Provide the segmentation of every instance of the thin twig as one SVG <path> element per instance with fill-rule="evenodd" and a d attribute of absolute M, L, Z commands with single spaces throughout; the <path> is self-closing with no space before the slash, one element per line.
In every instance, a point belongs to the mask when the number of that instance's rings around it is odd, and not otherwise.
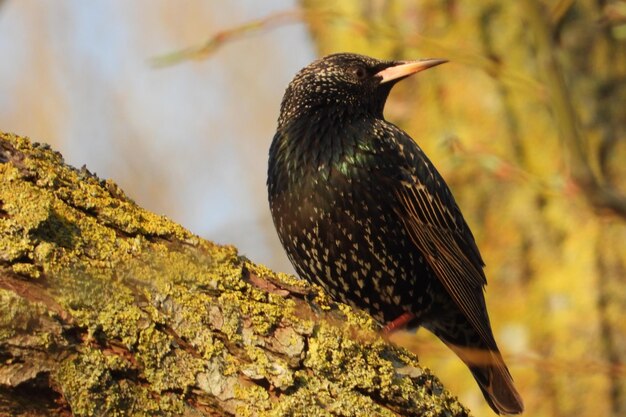
<path fill-rule="evenodd" d="M 300 10 L 289 10 L 271 14 L 263 18 L 249 21 L 243 24 L 220 31 L 215 34 L 201 45 L 187 48 L 155 57 L 151 59 L 151 64 L 156 67 L 162 67 L 174 65 L 189 60 L 199 60 L 204 59 L 228 42 L 247 36 L 285 25 L 299 22 L 303 20 L 304 12 Z"/>

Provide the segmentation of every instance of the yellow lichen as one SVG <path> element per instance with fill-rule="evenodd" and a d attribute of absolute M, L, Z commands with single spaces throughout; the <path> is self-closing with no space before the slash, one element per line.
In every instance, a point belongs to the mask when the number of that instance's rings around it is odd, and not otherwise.
<path fill-rule="evenodd" d="M 23 263 L 18 262 L 11 264 L 11 269 L 17 274 L 26 277 L 35 279 L 40 277 L 40 272 L 38 268 L 34 264 L 30 263 Z"/>

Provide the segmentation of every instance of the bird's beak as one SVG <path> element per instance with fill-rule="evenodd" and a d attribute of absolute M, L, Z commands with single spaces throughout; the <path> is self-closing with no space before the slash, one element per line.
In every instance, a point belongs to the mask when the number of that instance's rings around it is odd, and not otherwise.
<path fill-rule="evenodd" d="M 422 59 L 424 60 L 412 61 L 399 61 L 392 66 L 386 68 L 378 72 L 376 75 L 382 77 L 380 84 L 386 83 L 390 81 L 397 80 L 406 77 L 435 66 L 448 62 L 448 60 L 442 59 Z"/>

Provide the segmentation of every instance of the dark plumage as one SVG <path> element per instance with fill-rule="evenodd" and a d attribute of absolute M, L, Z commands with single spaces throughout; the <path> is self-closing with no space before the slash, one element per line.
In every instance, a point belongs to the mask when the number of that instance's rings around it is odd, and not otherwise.
<path fill-rule="evenodd" d="M 417 144 L 403 131 L 383 118 L 383 107 L 392 86 L 400 79 L 446 61 L 441 60 L 403 61 L 382 61 L 354 54 L 334 54 L 316 61 L 299 72 L 288 87 L 282 102 L 278 126 L 269 154 L 268 187 L 271 212 L 280 239 L 299 276 L 322 286 L 336 299 L 367 311 L 382 323 L 394 328 L 399 317 L 410 325 L 425 327 L 438 336 L 468 365 L 491 407 L 498 413 L 514 414 L 523 411 L 522 402 L 499 352 L 491 330 L 483 293 L 486 282 L 482 259 L 472 234 L 444 180 Z"/>

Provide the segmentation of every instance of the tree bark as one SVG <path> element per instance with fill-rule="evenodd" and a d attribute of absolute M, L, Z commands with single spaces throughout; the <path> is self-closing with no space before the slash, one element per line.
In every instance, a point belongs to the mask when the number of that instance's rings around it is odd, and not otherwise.
<path fill-rule="evenodd" d="M 118 415 L 147 416 L 297 415 L 467 416 L 469 412 L 452 397 L 432 374 L 420 367 L 415 356 L 382 340 L 371 317 L 330 301 L 320 290 L 290 276 L 275 273 L 238 255 L 234 247 L 220 246 L 197 237 L 171 221 L 140 208 L 110 180 L 103 181 L 83 167 L 79 170 L 65 165 L 60 154 L 20 136 L 0 133 L 0 415 L 27 416 L 91 416 Z"/>

